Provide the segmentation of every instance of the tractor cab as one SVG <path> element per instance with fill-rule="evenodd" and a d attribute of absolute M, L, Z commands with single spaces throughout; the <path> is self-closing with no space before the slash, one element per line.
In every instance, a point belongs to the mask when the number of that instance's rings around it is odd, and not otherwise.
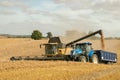
<path fill-rule="evenodd" d="M 83 42 L 85 43 L 79 43 L 75 44 L 74 48 L 71 53 L 73 55 L 82 55 L 80 54 L 87 56 L 92 49 L 92 45 L 91 47 L 92 43 L 88 42 Z"/>
<path fill-rule="evenodd" d="M 92 45 L 91 47 L 92 43 L 88 42 L 83 42 L 85 43 L 77 43 L 75 47 L 75 49 L 81 49 L 83 54 L 85 55 L 89 55 L 88 54 L 92 49 Z"/>
<path fill-rule="evenodd" d="M 74 48 L 71 52 L 71 59 L 77 60 L 82 58 L 79 57 L 81 56 L 85 56 L 87 59 L 87 57 L 92 50 L 92 45 L 91 47 L 92 43 L 88 42 L 83 42 L 85 43 L 79 43 L 75 44 Z"/>
<path fill-rule="evenodd" d="M 92 50 L 92 45 L 91 47 L 92 43 L 88 42 L 83 42 L 85 43 L 78 43 L 75 45 L 75 49 L 82 49 L 80 50 L 90 52 L 88 51 Z"/>

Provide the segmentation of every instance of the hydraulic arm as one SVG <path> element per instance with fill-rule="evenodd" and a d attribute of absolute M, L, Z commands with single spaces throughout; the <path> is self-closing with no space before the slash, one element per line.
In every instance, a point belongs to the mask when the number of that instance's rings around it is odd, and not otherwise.
<path fill-rule="evenodd" d="M 95 32 L 94 32 L 83 37 L 70 42 L 66 44 L 66 47 L 78 42 L 85 39 L 95 35 L 98 34 L 101 36 L 101 44 L 103 51 L 105 49 L 104 38 L 102 31 L 103 30 L 99 30 Z"/>

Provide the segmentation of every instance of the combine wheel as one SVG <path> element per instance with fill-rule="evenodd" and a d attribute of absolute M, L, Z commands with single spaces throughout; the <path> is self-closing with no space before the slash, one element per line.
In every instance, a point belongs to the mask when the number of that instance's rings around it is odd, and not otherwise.
<path fill-rule="evenodd" d="M 23 59 L 25 60 L 30 60 L 30 57 L 28 56 Z"/>
<path fill-rule="evenodd" d="M 86 63 L 87 60 L 85 56 L 80 56 L 79 59 L 80 62 L 82 62 Z"/>
<path fill-rule="evenodd" d="M 36 56 L 32 59 L 34 60 L 38 60 L 39 59 L 38 56 Z"/>
<path fill-rule="evenodd" d="M 13 61 L 15 60 L 15 57 L 11 57 L 10 60 Z"/>
<path fill-rule="evenodd" d="M 66 61 L 71 61 L 71 60 L 70 56 L 66 55 L 65 58 Z"/>
<path fill-rule="evenodd" d="M 22 60 L 22 57 L 20 56 L 19 55 L 18 60 Z"/>
<path fill-rule="evenodd" d="M 92 63 L 97 64 L 99 63 L 98 56 L 95 54 L 93 54 L 92 59 Z"/>

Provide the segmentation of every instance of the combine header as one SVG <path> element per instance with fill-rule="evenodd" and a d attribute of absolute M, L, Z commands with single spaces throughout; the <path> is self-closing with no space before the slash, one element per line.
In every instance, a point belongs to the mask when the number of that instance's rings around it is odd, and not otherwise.
<path fill-rule="evenodd" d="M 16 57 L 12 57 L 9 59 L 13 61 L 14 60 L 65 60 L 69 61 L 67 60 L 73 61 L 88 62 L 97 63 L 95 64 L 100 63 L 116 63 L 117 61 L 117 54 L 115 53 L 110 52 L 106 51 L 104 51 L 105 47 L 104 41 L 104 37 L 102 31 L 103 30 L 99 30 L 97 31 L 92 33 L 81 38 L 75 40 L 66 44 L 63 44 L 59 37 L 53 37 L 49 39 L 48 43 L 42 45 L 46 46 L 45 47 L 45 55 L 41 56 L 33 56 L 21 57 L 23 56 Z M 98 34 L 101 36 L 101 45 L 103 50 L 93 50 L 92 45 L 92 43 L 88 42 L 81 43 L 77 43 L 80 42 L 80 41 L 95 35 Z"/>

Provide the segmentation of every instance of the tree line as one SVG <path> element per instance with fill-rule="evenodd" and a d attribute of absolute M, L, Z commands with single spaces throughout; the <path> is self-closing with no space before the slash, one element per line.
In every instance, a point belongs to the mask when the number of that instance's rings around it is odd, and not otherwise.
<path fill-rule="evenodd" d="M 0 36 L 2 36 L 8 38 L 31 38 L 35 40 L 38 40 L 42 38 L 51 38 L 52 37 L 52 33 L 50 32 L 47 33 L 47 36 L 43 36 L 42 34 L 43 33 L 38 30 L 33 30 L 32 34 L 30 35 L 18 35 L 6 34 L 0 34 Z"/>
<path fill-rule="evenodd" d="M 8 38 L 31 38 L 35 40 L 39 40 L 43 38 L 49 38 L 53 37 L 53 36 L 52 32 L 47 32 L 47 34 L 46 32 L 47 36 L 43 36 L 42 32 L 41 32 L 38 30 L 32 30 L 34 31 L 30 34 L 32 35 L 16 35 L 4 34 L 0 34 L 0 36 L 4 36 Z M 72 34 L 72 37 L 76 37 L 79 38 L 88 34 L 93 33 L 93 31 L 89 31 L 88 33 L 82 32 L 81 33 L 75 30 L 68 30 L 67 32 L 66 30 L 66 35 L 64 35 L 68 37 L 67 38 L 71 37 Z M 115 39 L 120 40 L 120 37 L 105 37 L 105 39 L 109 39 L 107 40 L 111 39 Z M 92 40 L 99 39 L 101 38 L 98 36 L 94 36 L 96 35 L 93 36 L 88 39 L 94 39 Z"/>

